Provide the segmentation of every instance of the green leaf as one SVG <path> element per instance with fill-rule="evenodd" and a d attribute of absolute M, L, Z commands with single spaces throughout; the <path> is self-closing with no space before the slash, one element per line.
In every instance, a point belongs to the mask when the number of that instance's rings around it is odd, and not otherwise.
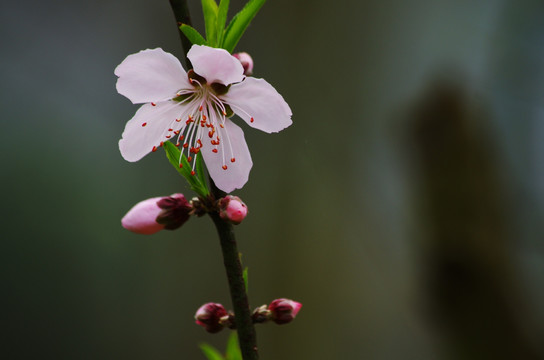
<path fill-rule="evenodd" d="M 225 32 L 224 40 L 223 44 L 223 48 L 232 53 L 232 52 L 252 20 L 263 5 L 266 0 L 250 0 L 240 12 L 232 19 L 227 28 Z"/>
<path fill-rule="evenodd" d="M 204 171 L 204 168 L 202 164 L 202 156 L 200 152 L 200 156 L 197 156 L 195 160 L 196 161 L 195 170 L 199 180 L 201 184 L 206 184 L 206 179 Z"/>
<path fill-rule="evenodd" d="M 243 271 L 243 278 L 245 286 L 246 294 L 248 291 L 248 267 L 246 267 Z"/>
<path fill-rule="evenodd" d="M 217 26 L 218 8 L 217 3 L 213 0 L 201 0 L 204 15 L 206 35 L 208 45 L 213 47 L 217 47 Z"/>
<path fill-rule="evenodd" d="M 180 29 L 187 38 L 189 39 L 192 44 L 201 45 L 207 45 L 207 43 L 203 36 L 195 29 L 192 27 L 186 24 L 181 24 Z"/>
<path fill-rule="evenodd" d="M 225 34 L 225 28 L 230 0 L 220 0 L 219 7 L 218 6 L 217 27 L 217 39 L 218 47 L 221 47 L 223 42 L 224 32 Z"/>
<path fill-rule="evenodd" d="M 227 343 L 226 354 L 225 359 L 228 360 L 242 360 L 242 356 L 238 341 L 237 332 L 233 331 L 230 336 Z"/>
<path fill-rule="evenodd" d="M 180 150 L 171 142 L 165 142 L 163 146 L 165 150 L 167 158 L 177 171 L 188 181 L 191 188 L 194 191 L 200 196 L 205 197 L 210 193 L 208 189 L 205 181 L 201 180 L 202 175 L 197 176 L 196 175 L 191 175 L 191 165 L 188 161 L 184 154 L 182 155 Z M 196 168 L 199 172 L 203 172 L 201 163 L 200 165 L 200 170 Z M 197 167 L 198 165 L 198 158 L 194 160 L 197 161 Z M 182 167 L 180 167 L 180 158 L 181 162 Z"/>
<path fill-rule="evenodd" d="M 203 343 L 199 345 L 200 348 L 204 354 L 208 359 L 209 360 L 224 360 L 224 359 L 221 353 L 213 347 L 205 343 Z"/>

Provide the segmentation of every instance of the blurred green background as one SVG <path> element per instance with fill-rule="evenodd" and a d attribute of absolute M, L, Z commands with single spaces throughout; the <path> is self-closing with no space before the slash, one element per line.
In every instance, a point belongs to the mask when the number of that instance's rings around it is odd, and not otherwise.
<path fill-rule="evenodd" d="M 269 0 L 236 49 L 252 53 L 256 75 L 272 83 L 292 107 L 294 125 L 279 134 L 267 135 L 243 125 L 254 163 L 248 184 L 238 192 L 251 210 L 243 225 L 236 228 L 244 262 L 250 269 L 249 297 L 254 308 L 281 296 L 304 303 L 298 319 L 291 324 L 258 326 L 258 342 L 263 359 L 543 359 L 544 315 L 544 2 L 525 0 L 313 1 Z M 121 228 L 120 219 L 131 206 L 144 198 L 189 191 L 159 151 L 134 164 L 123 160 L 116 146 L 123 129 L 138 107 L 116 93 L 113 69 L 129 54 L 158 46 L 181 57 L 180 43 L 168 1 L 123 0 L 83 2 L 57 0 L 1 2 L 0 21 L 2 53 L 0 57 L 2 125 L 0 146 L 2 157 L 2 324 L 6 332 L 3 359 L 204 359 L 196 345 L 204 340 L 223 349 L 228 332 L 212 336 L 193 323 L 193 314 L 200 305 L 211 300 L 231 307 L 217 236 L 209 218 L 191 219 L 181 230 L 140 237 Z M 195 27 L 202 29 L 200 2 L 190 1 Z M 231 16 L 242 7 L 242 1 L 231 1 Z"/>

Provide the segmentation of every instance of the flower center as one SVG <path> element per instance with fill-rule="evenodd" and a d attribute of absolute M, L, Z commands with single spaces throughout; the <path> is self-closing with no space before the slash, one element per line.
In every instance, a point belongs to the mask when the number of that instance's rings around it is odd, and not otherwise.
<path fill-rule="evenodd" d="M 221 166 L 224 171 L 228 169 L 228 162 L 235 163 L 235 158 L 228 132 L 225 126 L 226 119 L 234 115 L 233 109 L 219 97 L 228 92 L 230 86 L 217 83 L 207 84 L 207 80 L 191 70 L 188 73 L 189 82 L 193 85 L 193 89 L 183 89 L 178 91 L 172 101 L 177 102 L 182 109 L 179 117 L 173 121 L 166 136 L 166 140 L 177 136 L 176 146 L 181 147 L 181 152 L 179 163 L 182 168 L 181 156 L 185 155 L 192 167 L 191 174 L 195 175 L 196 160 L 200 153 L 201 148 L 208 142 L 206 146 L 212 146 L 211 151 L 221 157 Z"/>

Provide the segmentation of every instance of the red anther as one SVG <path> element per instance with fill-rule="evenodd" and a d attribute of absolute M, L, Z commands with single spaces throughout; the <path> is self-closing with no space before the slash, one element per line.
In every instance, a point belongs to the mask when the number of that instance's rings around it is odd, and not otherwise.
<path fill-rule="evenodd" d="M 183 140 L 184 139 L 184 135 L 180 135 L 179 140 Z M 179 133 L 179 132 L 178 131 L 178 133 Z"/>
<path fill-rule="evenodd" d="M 233 163 L 235 162 L 235 158 L 233 156 L 233 159 L 232 157 L 230 161 Z"/>
<path fill-rule="evenodd" d="M 174 130 L 171 128 L 168 129 L 169 133 L 170 132 Z"/>
<path fill-rule="evenodd" d="M 200 148 L 195 148 L 195 149 L 194 153 L 197 154 L 200 152 Z"/>
<path fill-rule="evenodd" d="M 222 113 L 225 117 L 227 115 L 226 111 L 223 110 Z"/>
<path fill-rule="evenodd" d="M 208 135 L 210 139 L 211 138 L 212 138 L 214 134 L 212 131 L 209 131 Z"/>
<path fill-rule="evenodd" d="M 189 150 L 190 153 L 194 153 L 195 152 L 195 148 L 193 147 L 192 146 Z"/>
<path fill-rule="evenodd" d="M 219 125 L 221 126 L 219 127 L 224 128 L 224 125 L 222 124 Z"/>
<path fill-rule="evenodd" d="M 156 103 L 152 102 L 151 103 L 152 106 L 156 106 Z"/>
<path fill-rule="evenodd" d="M 158 149 L 156 148 L 158 147 L 154 146 L 153 145 L 152 152 L 154 152 Z"/>
<path fill-rule="evenodd" d="M 203 114 L 202 116 L 202 120 L 206 121 L 207 118 L 206 115 Z"/>
<path fill-rule="evenodd" d="M 251 116 L 250 122 L 253 123 L 254 122 L 254 118 L 252 117 Z"/>
<path fill-rule="evenodd" d="M 159 147 L 162 147 L 164 143 L 162 140 L 159 145 Z"/>
<path fill-rule="evenodd" d="M 176 147 L 179 147 L 180 145 L 179 141 L 178 143 L 175 144 Z"/>
<path fill-rule="evenodd" d="M 165 136 L 167 139 L 171 138 L 171 135 L 167 135 Z"/>
<path fill-rule="evenodd" d="M 202 105 L 199 107 L 199 111 L 202 111 L 203 110 L 203 106 Z"/>
<path fill-rule="evenodd" d="M 223 170 L 227 170 L 227 165 L 224 165 L 222 166 Z"/>
<path fill-rule="evenodd" d="M 179 165 L 179 168 L 182 168 L 183 166 L 183 164 L 181 162 Z"/>
<path fill-rule="evenodd" d="M 192 161 L 192 157 L 190 156 L 187 158 L 188 162 L 191 162 Z"/>
<path fill-rule="evenodd" d="M 176 121 L 177 122 L 181 122 L 181 118 L 176 118 L 175 122 Z"/>
<path fill-rule="evenodd" d="M 144 123 L 143 122 L 141 126 L 144 127 L 148 124 L 145 122 Z"/>
<path fill-rule="evenodd" d="M 212 152 L 217 153 L 218 151 L 218 149 L 212 149 Z"/>
<path fill-rule="evenodd" d="M 190 119 L 189 118 L 186 122 L 186 125 L 188 125 L 192 122 L 194 122 Z"/>
<path fill-rule="evenodd" d="M 180 132 L 181 131 L 177 130 L 173 132 L 175 133 L 173 134 L 178 135 Z"/>
<path fill-rule="evenodd" d="M 198 147 L 202 147 L 202 143 L 200 139 L 197 139 L 197 144 L 200 146 Z"/>
<path fill-rule="evenodd" d="M 191 174 L 193 176 L 196 174 L 195 171 L 191 171 L 190 175 Z"/>
<path fill-rule="evenodd" d="M 183 146 L 183 148 L 187 148 L 188 147 L 188 143 L 184 143 Z"/>

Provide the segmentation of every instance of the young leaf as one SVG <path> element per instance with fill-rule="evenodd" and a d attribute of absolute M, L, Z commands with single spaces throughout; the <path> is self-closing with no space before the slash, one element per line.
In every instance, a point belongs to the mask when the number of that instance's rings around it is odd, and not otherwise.
<path fill-rule="evenodd" d="M 250 23 L 255 16 L 266 0 L 250 0 L 240 12 L 232 19 L 227 28 L 225 32 L 224 40 L 223 44 L 223 48 L 232 53 L 232 52 Z"/>
<path fill-rule="evenodd" d="M 217 25 L 218 7 L 215 0 L 201 0 L 204 15 L 206 35 L 207 41 L 209 46 L 216 47 L 217 45 Z"/>
<path fill-rule="evenodd" d="M 188 181 L 191 188 L 194 191 L 199 195 L 205 198 L 209 193 L 206 183 L 201 181 L 199 177 L 195 175 L 191 175 L 191 165 L 188 161 L 184 154 L 182 155 L 180 150 L 176 146 L 170 142 L 165 142 L 163 146 L 165 150 L 168 159 L 174 168 Z M 180 165 L 180 156 L 181 158 L 181 168 Z"/>
<path fill-rule="evenodd" d="M 213 347 L 205 343 L 203 343 L 199 345 L 200 348 L 204 354 L 208 359 L 209 360 L 224 360 L 224 359 L 221 353 Z"/>
<path fill-rule="evenodd" d="M 192 44 L 201 45 L 207 45 L 207 43 L 203 36 L 195 29 L 192 27 L 186 24 L 181 24 L 180 29 L 187 38 L 189 39 Z"/>
<path fill-rule="evenodd" d="M 238 341 L 237 333 L 233 331 L 230 336 L 227 343 L 226 354 L 225 359 L 228 360 L 242 360 L 242 356 Z"/>
<path fill-rule="evenodd" d="M 206 179 L 205 174 L 203 168 L 202 161 L 202 157 L 201 153 L 196 157 L 195 161 L 196 161 L 195 169 L 196 173 L 196 176 L 198 176 L 199 180 L 202 184 L 206 184 Z"/>
<path fill-rule="evenodd" d="M 218 47 L 221 47 L 223 42 L 223 37 L 225 32 L 226 18 L 227 20 L 228 11 L 230 0 L 220 0 L 219 7 L 218 6 L 217 27 L 217 39 Z"/>
<path fill-rule="evenodd" d="M 246 294 L 248 291 L 248 267 L 246 267 L 243 271 L 243 278 L 245 286 Z"/>

